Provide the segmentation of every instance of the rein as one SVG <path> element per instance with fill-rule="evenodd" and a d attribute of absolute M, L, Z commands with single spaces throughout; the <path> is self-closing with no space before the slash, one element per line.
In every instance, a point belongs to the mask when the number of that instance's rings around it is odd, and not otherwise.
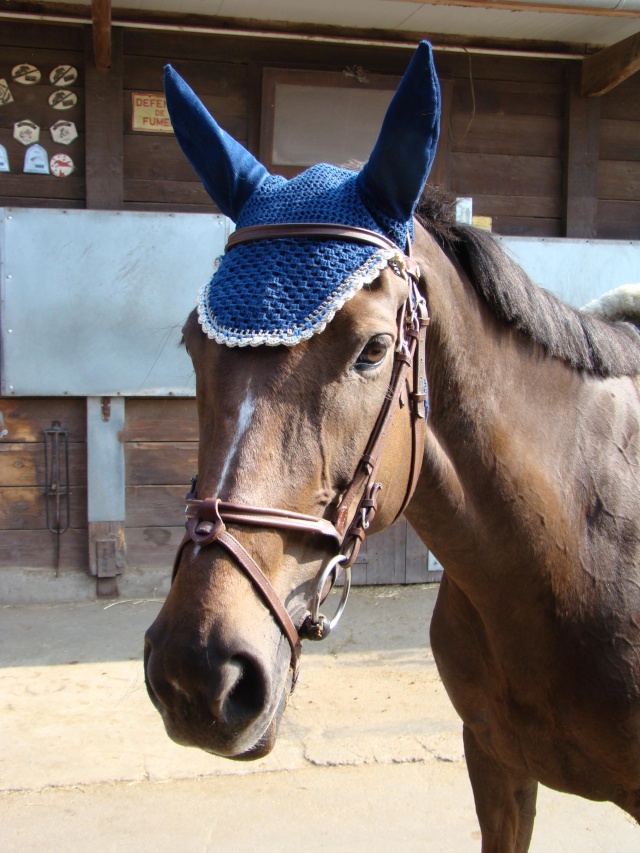
<path fill-rule="evenodd" d="M 395 409 L 405 405 L 402 394 L 412 372 L 412 390 L 407 392 L 412 422 L 412 460 L 406 494 L 398 516 L 405 510 L 415 490 L 423 456 L 427 390 L 425 357 L 427 328 L 429 320 L 426 303 L 418 289 L 420 269 L 408 253 L 405 257 L 405 268 L 410 286 L 410 294 L 398 323 L 398 334 L 392 375 L 385 399 L 364 452 L 350 484 L 340 500 L 332 521 L 284 510 L 224 502 L 217 498 L 196 499 L 197 477 L 192 480 L 192 487 L 186 499 L 187 531 L 176 555 L 172 579 L 176 576 L 184 548 L 190 541 L 200 548 L 216 543 L 227 551 L 249 579 L 276 621 L 290 645 L 294 685 L 297 678 L 302 639 L 322 640 L 335 628 L 342 614 L 350 589 L 351 569 L 377 510 L 378 494 L 384 486 L 376 479 Z M 269 580 L 250 554 L 227 529 L 226 524 L 245 525 L 306 532 L 330 540 L 338 552 L 321 572 L 311 606 L 296 626 Z M 302 223 L 301 224 L 256 226 L 238 230 L 230 236 L 226 251 L 243 242 L 291 237 L 318 239 L 340 239 L 360 242 L 397 251 L 397 246 L 382 235 L 365 229 L 326 224 Z M 333 619 L 329 620 L 319 612 L 325 586 L 330 581 L 328 593 L 343 570 L 345 576 L 341 600 Z"/>

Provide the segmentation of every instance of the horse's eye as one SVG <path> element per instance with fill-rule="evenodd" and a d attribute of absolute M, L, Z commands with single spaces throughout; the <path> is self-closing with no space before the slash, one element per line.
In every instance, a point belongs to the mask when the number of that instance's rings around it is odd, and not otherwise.
<path fill-rule="evenodd" d="M 379 366 L 384 359 L 390 345 L 390 339 L 387 337 L 379 336 L 371 339 L 364 348 L 358 357 L 355 363 L 355 368 L 359 370 L 367 370 Z"/>

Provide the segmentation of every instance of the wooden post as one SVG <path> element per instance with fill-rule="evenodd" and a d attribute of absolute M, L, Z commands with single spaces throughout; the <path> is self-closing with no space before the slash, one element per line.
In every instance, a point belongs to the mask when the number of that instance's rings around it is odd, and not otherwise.
<path fill-rule="evenodd" d="M 87 495 L 89 550 L 89 572 L 97 578 L 97 592 L 99 596 L 113 596 L 117 594 L 117 575 L 123 573 L 125 562 L 125 463 L 123 438 L 125 415 L 125 402 L 123 397 L 88 397 L 87 402 Z"/>
<path fill-rule="evenodd" d="M 111 0 L 92 0 L 92 27 L 95 65 L 97 69 L 102 70 L 110 67 L 111 63 Z"/>
<path fill-rule="evenodd" d="M 595 238 L 597 233 L 598 177 L 600 122 L 600 99 L 582 97 L 580 94 L 581 68 L 575 65 L 570 70 L 568 79 L 567 142 L 565 170 L 565 236 L 577 238 Z"/>
<path fill-rule="evenodd" d="M 123 58 L 122 29 L 117 27 L 112 31 L 111 46 L 111 66 L 100 69 L 96 67 L 92 27 L 87 26 L 85 32 L 85 86 L 86 108 L 85 130 L 86 150 L 86 209 L 122 209 L 123 203 Z"/>

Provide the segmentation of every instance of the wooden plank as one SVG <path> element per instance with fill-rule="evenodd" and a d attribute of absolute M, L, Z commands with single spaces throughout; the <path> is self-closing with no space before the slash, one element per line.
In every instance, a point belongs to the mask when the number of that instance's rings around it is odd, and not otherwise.
<path fill-rule="evenodd" d="M 607 119 L 600 122 L 601 131 L 600 138 L 600 160 L 635 160 L 640 159 L 640 120 L 617 120 Z M 640 110 L 637 115 L 640 116 Z"/>
<path fill-rule="evenodd" d="M 640 200 L 626 201 L 607 201 L 601 199 L 598 204 L 598 234 L 603 239 L 624 239 L 631 240 L 636 239 L 640 231 Z"/>
<path fill-rule="evenodd" d="M 128 179 L 141 179 L 165 181 L 199 181 L 197 174 L 184 155 L 173 135 L 150 134 L 142 133 L 132 134 L 126 133 L 123 140 L 124 177 Z M 235 132 L 237 128 L 227 126 L 223 128 L 243 144 L 247 141 L 242 135 Z M 131 100 L 127 97 L 128 121 L 129 128 L 131 123 Z M 246 126 L 246 116 L 242 121 Z"/>
<path fill-rule="evenodd" d="M 0 445 L 0 486 L 34 486 L 45 487 L 45 466 L 44 443 L 7 443 L 3 441 Z M 87 468 L 85 444 L 69 443 L 69 480 L 72 485 L 85 485 Z"/>
<path fill-rule="evenodd" d="M 84 398 L 60 397 L 54 398 L 0 397 L 0 431 L 8 430 L 3 442 L 43 442 L 43 429 L 50 428 L 56 420 L 63 427 L 69 430 L 69 443 L 86 442 L 86 406 Z"/>
<path fill-rule="evenodd" d="M 32 487 L 0 487 L 0 530 L 27 530 L 46 529 L 46 520 L 45 499 L 42 488 Z M 71 525 L 75 528 L 86 528 L 87 520 L 86 498 L 87 491 L 85 487 L 76 486 L 71 490 L 70 499 L 70 511 Z"/>
<path fill-rule="evenodd" d="M 636 202 L 640 197 L 640 161 L 601 161 L 599 167 L 599 199 Z"/>
<path fill-rule="evenodd" d="M 196 402 L 194 398 L 129 398 L 126 407 L 125 442 L 183 441 L 198 441 L 198 423 Z"/>
<path fill-rule="evenodd" d="M 496 196 L 549 197 L 559 196 L 562 176 L 561 165 L 556 158 L 504 155 L 454 153 L 452 155 L 452 191 L 461 196 L 492 195 Z"/>
<path fill-rule="evenodd" d="M 567 145 L 565 178 L 565 233 L 567 237 L 582 238 L 591 238 L 597 236 L 598 164 L 599 156 L 600 111 L 599 101 L 581 97 L 579 93 L 580 79 L 580 68 L 572 68 L 568 78 Z"/>
<path fill-rule="evenodd" d="M 506 114 L 514 116 L 520 115 L 562 118 L 565 110 L 565 93 L 563 84 L 542 82 L 506 80 L 474 80 L 455 80 L 453 106 L 454 114 L 459 112 L 469 117 L 475 108 L 476 114 L 489 114 L 497 116 Z"/>
<path fill-rule="evenodd" d="M 214 96 L 217 100 L 235 104 L 239 113 L 241 103 L 246 105 L 247 93 L 248 69 L 246 64 L 224 62 L 210 57 L 208 61 L 174 60 L 172 53 L 166 53 L 162 56 L 151 56 L 125 55 L 123 77 L 125 90 L 163 92 L 163 70 L 169 55 L 171 63 L 178 72 L 201 97 Z"/>
<path fill-rule="evenodd" d="M 125 198 L 122 208 L 124 210 L 142 212 L 159 212 L 204 214 L 217 213 L 220 211 L 211 204 L 186 204 L 179 202 L 159 202 L 151 200 L 147 202 L 139 201 L 129 201 Z M 125 182 L 125 194 L 127 191 L 127 182 Z"/>
<path fill-rule="evenodd" d="M 25 53 L 24 49 L 35 50 L 45 50 L 54 48 L 65 52 L 68 56 L 75 51 L 82 53 L 83 49 L 84 37 L 82 25 L 60 25 L 42 24 L 32 21 L 25 23 L 14 22 L 3 20 L 0 29 L 0 44 L 2 48 L 3 58 L 6 50 L 17 49 L 21 57 L 15 62 L 24 61 Z"/>
<path fill-rule="evenodd" d="M 582 3 L 562 2 L 551 4 L 542 0 L 537 1 L 523 0 L 432 0 L 433 5 L 461 6 L 469 8 L 481 9 L 495 9 L 513 11 L 542 12 L 553 14 L 570 14 L 630 18 L 634 18 L 638 15 L 633 7 L 624 8 L 624 4 L 620 3 L 615 6 L 610 6 L 603 4 L 601 6 L 590 3 L 586 0 Z M 408 0 L 417 4 L 419 0 Z"/>
<path fill-rule="evenodd" d="M 177 527 L 127 527 L 125 532 L 127 547 L 127 566 L 131 568 L 146 569 L 165 569 L 169 572 L 172 568 L 177 550 L 185 533 L 184 525 Z"/>
<path fill-rule="evenodd" d="M 640 115 L 640 75 L 636 75 L 600 98 L 601 108 L 601 118 L 606 119 L 631 120 Z"/>
<path fill-rule="evenodd" d="M 349 66 L 357 64 L 367 68 L 371 73 L 388 73 L 403 74 L 411 57 L 411 51 L 406 49 L 382 49 L 373 47 L 309 42 L 294 42 L 276 37 L 259 39 L 231 37 L 204 34 L 166 33 L 155 31 L 125 30 L 125 54 L 133 56 L 170 57 L 173 64 L 182 59 L 191 62 L 195 60 L 210 61 L 214 56 L 216 61 L 239 63 L 257 62 L 277 67 L 300 67 L 302 58 L 305 67 L 340 71 Z"/>
<path fill-rule="evenodd" d="M 127 527 L 142 527 L 149 526 L 172 527 L 180 525 L 183 521 L 184 517 L 185 495 L 187 490 L 184 485 L 155 485 L 153 486 L 127 486 L 126 491 L 126 517 L 125 521 Z"/>
<path fill-rule="evenodd" d="M 546 116 L 534 116 L 507 114 L 498 115 L 477 113 L 471 119 L 465 114 L 459 113 L 451 117 L 450 134 L 452 150 L 456 152 L 548 157 L 562 158 L 564 138 L 563 122 L 560 117 Z"/>
<path fill-rule="evenodd" d="M 56 553 L 56 536 L 47 530 L 0 530 L 0 569 L 18 567 L 22 569 L 55 569 Z M 87 570 L 87 545 L 88 541 L 86 529 L 71 528 L 60 536 L 60 570 Z"/>
<path fill-rule="evenodd" d="M 35 207 L 51 209 L 85 209 L 84 194 L 81 199 L 61 199 L 44 198 L 36 196 L 30 198 L 7 196 L 0 195 L 0 206 L 5 207 L 23 208 L 27 207 L 31 208 Z M 1 189 L 1 179 L 0 181 L 0 191 Z"/>
<path fill-rule="evenodd" d="M 368 537 L 367 546 L 366 583 L 371 585 L 404 583 L 406 576 L 405 543 L 406 537 L 406 520 L 402 517 L 392 525 L 381 532 Z"/>
<path fill-rule="evenodd" d="M 198 465 L 198 443 L 194 441 L 190 442 L 178 442 L 163 441 L 159 442 L 137 442 L 127 443 L 125 447 L 126 471 L 126 484 L 135 486 L 169 484 L 184 484 L 185 490 L 191 479 L 196 474 Z"/>
<path fill-rule="evenodd" d="M 145 209 L 152 209 L 152 205 L 166 204 L 166 208 L 176 212 L 180 204 L 188 212 L 218 213 L 219 209 L 214 204 L 200 182 L 174 182 L 126 179 L 123 188 L 124 196 L 123 201 L 129 209 L 133 209 L 133 204 L 146 205 Z"/>
<path fill-rule="evenodd" d="M 405 583 L 409 584 L 414 583 L 423 583 L 429 581 L 428 572 L 428 551 L 426 547 L 412 527 L 407 522 L 406 529 L 406 570 Z"/>
<path fill-rule="evenodd" d="M 562 237 L 564 233 L 563 222 L 561 218 L 556 219 L 498 216 L 494 216 L 491 229 L 497 234 L 515 236 L 538 237 Z"/>
<path fill-rule="evenodd" d="M 111 0 L 92 0 L 91 4 L 92 8 L 92 30 L 95 66 L 97 70 L 107 70 L 111 65 L 111 40 L 112 36 L 111 27 Z"/>
<path fill-rule="evenodd" d="M 599 238 L 613 240 L 627 240 L 634 239 L 638 232 L 636 225 L 634 229 L 630 227 L 628 222 L 619 220 L 617 221 L 603 221 L 599 226 Z"/>
<path fill-rule="evenodd" d="M 435 56 L 438 73 L 442 75 L 449 74 L 467 81 L 473 80 L 474 86 L 478 86 L 481 81 L 500 81 L 521 84 L 554 84 L 562 89 L 564 83 L 565 69 L 575 61 L 551 60 L 541 62 L 540 59 L 491 55 L 440 53 L 436 50 Z"/>
<path fill-rule="evenodd" d="M 615 44 L 609 46 L 592 55 L 587 57 L 582 61 L 581 78 L 581 96 L 586 97 L 600 96 L 613 89 L 640 69 L 640 33 L 636 33 Z"/>
<path fill-rule="evenodd" d="M 442 105 L 440 125 L 440 135 L 435 157 L 429 177 L 429 184 L 440 186 L 448 190 L 451 183 L 451 135 L 450 130 L 452 118 L 452 110 L 454 83 L 452 78 L 440 78 L 441 90 L 441 101 Z"/>
<path fill-rule="evenodd" d="M 247 116 L 247 149 L 259 159 L 260 153 L 262 98 L 262 69 L 258 63 L 249 63 L 247 82 L 246 80 L 247 102 L 246 112 Z"/>
<path fill-rule="evenodd" d="M 86 69 L 86 144 L 87 148 L 86 167 L 86 206 L 90 209 L 121 209 L 123 193 L 123 162 L 122 139 L 123 113 L 122 88 L 122 32 L 120 28 L 114 28 L 112 35 L 111 66 L 102 70 L 95 67 L 93 42 L 91 28 L 87 27 L 85 35 Z"/>
<path fill-rule="evenodd" d="M 34 200 L 41 197 L 59 201 L 70 200 L 83 200 L 85 196 L 85 179 L 72 175 L 63 179 L 59 179 L 52 176 L 29 174 L 5 174 L 0 175 L 0 192 L 5 197 L 11 200 L 9 204 L 13 204 L 14 195 L 17 201 L 21 198 Z M 17 164 L 21 168 L 22 162 L 16 163 L 15 155 L 10 160 L 13 169 Z"/>
<path fill-rule="evenodd" d="M 562 200 L 559 196 L 549 197 L 480 195 L 476 193 L 473 197 L 473 214 L 484 216 L 516 218 L 520 217 L 562 220 L 563 208 Z"/>

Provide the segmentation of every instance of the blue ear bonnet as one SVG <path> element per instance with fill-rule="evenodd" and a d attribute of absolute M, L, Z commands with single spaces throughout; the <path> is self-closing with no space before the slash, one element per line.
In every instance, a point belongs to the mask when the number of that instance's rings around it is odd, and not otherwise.
<path fill-rule="evenodd" d="M 295 344 L 322 331 L 338 310 L 364 286 L 374 281 L 389 263 L 401 274 L 408 240 L 413 239 L 412 216 L 435 153 L 440 107 L 439 90 L 429 44 L 422 42 L 388 110 L 382 132 L 368 164 L 358 173 L 326 164 L 315 165 L 291 180 L 269 174 L 254 157 L 220 128 L 186 84 L 169 66 L 164 76 L 167 101 L 177 139 L 220 210 L 235 220 L 237 229 L 267 224 L 328 223 L 363 228 L 380 233 L 394 242 L 398 251 L 336 239 L 288 238 L 264 239 L 234 246 L 218 260 L 215 274 L 201 290 L 198 303 L 199 320 L 206 335 L 229 346 Z M 410 133 L 403 136 L 402 124 L 411 121 Z M 415 98 L 416 83 L 422 86 L 422 94 Z"/>
<path fill-rule="evenodd" d="M 217 341 L 228 345 L 295 344 L 323 330 L 343 304 L 366 284 L 372 282 L 393 258 L 401 265 L 403 253 L 339 240 L 322 240 L 285 238 L 240 244 L 223 256 L 211 281 L 201 291 L 198 306 L 199 317 L 203 330 Z M 247 202 L 237 222 L 238 228 L 262 224 L 315 222 L 352 225 L 377 231 L 390 237 L 404 250 L 407 239 L 407 222 L 392 221 L 380 213 L 375 217 L 362 202 L 357 185 L 357 174 L 325 164 L 312 167 L 289 182 L 280 176 L 269 176 Z"/>

